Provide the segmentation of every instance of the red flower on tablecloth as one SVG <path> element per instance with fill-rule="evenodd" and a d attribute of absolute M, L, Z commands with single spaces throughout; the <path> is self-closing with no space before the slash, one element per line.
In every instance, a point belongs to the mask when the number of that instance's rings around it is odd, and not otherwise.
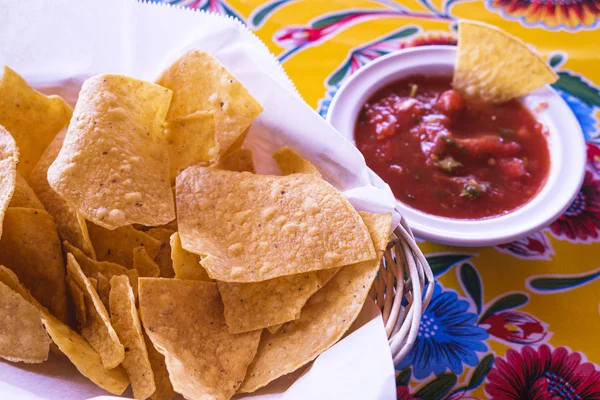
<path fill-rule="evenodd" d="M 408 387 L 406 386 L 397 386 L 397 400 L 418 400 L 414 398 L 410 392 Z"/>
<path fill-rule="evenodd" d="M 581 354 L 570 351 L 563 347 L 558 348 L 553 351 L 545 344 L 537 348 L 525 347 L 519 352 L 512 349 L 508 350 L 505 357 L 496 357 L 494 366 L 487 376 L 485 390 L 488 396 L 494 399 L 518 400 L 525 399 L 539 400 L 568 399 L 600 399 L 600 371 L 591 363 L 583 361 Z"/>
<path fill-rule="evenodd" d="M 543 232 L 537 232 L 529 236 L 509 243 L 497 245 L 496 248 L 498 251 L 507 253 L 519 258 L 528 259 L 551 260 L 551 256 L 555 253 L 549 241 Z"/>
<path fill-rule="evenodd" d="M 548 334 L 544 325 L 541 321 L 537 319 L 530 314 L 518 311 L 504 311 L 489 316 L 479 323 L 482 325 L 489 325 L 488 333 L 497 338 L 512 343 L 524 345 L 538 343 L 546 338 Z"/>
<path fill-rule="evenodd" d="M 596 145 L 589 143 L 587 143 L 587 155 L 588 163 L 593 170 L 594 170 L 596 174 L 600 175 L 600 147 Z"/>
<path fill-rule="evenodd" d="M 598 26 L 598 21 L 600 21 L 600 0 L 488 0 L 487 3 L 490 9 L 499 11 L 509 19 L 517 19 L 527 26 L 543 26 L 550 29 L 564 29 L 569 30 L 590 29 Z"/>
<path fill-rule="evenodd" d="M 574 242 L 587 242 L 599 240 L 600 234 L 600 181 L 594 178 L 593 172 L 587 171 L 585 177 L 583 185 L 579 193 L 565 213 L 551 225 L 550 229 L 554 236 L 567 239 Z"/>

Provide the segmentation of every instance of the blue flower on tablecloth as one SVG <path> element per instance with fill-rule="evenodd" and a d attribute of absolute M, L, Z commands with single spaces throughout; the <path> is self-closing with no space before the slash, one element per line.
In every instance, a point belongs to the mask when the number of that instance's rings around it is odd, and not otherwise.
<path fill-rule="evenodd" d="M 477 325 L 477 315 L 468 311 L 469 303 L 465 300 L 459 298 L 456 292 L 449 290 L 444 290 L 440 284 L 436 283 L 431 303 L 422 318 L 415 344 L 407 356 L 395 368 L 401 369 L 411 366 L 416 379 L 423 379 L 432 374 L 439 375 L 449 370 L 456 374 L 462 374 L 464 365 L 475 366 L 479 363 L 478 352 L 486 352 L 488 348 L 484 341 L 489 337 L 488 332 Z"/>
<path fill-rule="evenodd" d="M 599 132 L 596 129 L 597 122 L 594 116 L 594 107 L 585 103 L 579 98 L 563 90 L 557 89 L 558 93 L 569 106 L 573 112 L 581 127 L 586 141 L 590 141 L 596 143 L 600 142 Z"/>

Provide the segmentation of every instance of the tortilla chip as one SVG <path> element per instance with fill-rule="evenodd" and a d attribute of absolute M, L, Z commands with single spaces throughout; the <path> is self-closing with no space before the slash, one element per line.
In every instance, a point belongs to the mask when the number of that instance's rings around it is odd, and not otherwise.
<path fill-rule="evenodd" d="M 315 166 L 309 162 L 305 160 L 297 153 L 288 147 L 287 146 L 279 149 L 274 153 L 273 157 L 275 161 L 280 169 L 282 175 L 288 175 L 296 173 L 303 173 L 315 175 L 320 177 L 321 175 Z"/>
<path fill-rule="evenodd" d="M 107 311 L 88 279 L 83 272 L 73 255 L 69 253 L 67 255 L 67 271 L 68 275 L 84 293 L 87 314 L 86 319 L 86 325 L 82 326 L 81 333 L 84 338 L 89 342 L 93 349 L 99 353 L 102 359 L 102 364 L 108 369 L 117 367 L 124 360 L 124 348 L 111 324 Z"/>
<path fill-rule="evenodd" d="M 134 267 L 133 262 L 133 250 L 138 247 L 143 246 L 150 257 L 154 259 L 157 255 L 161 246 L 161 242 L 148 235 L 149 234 L 136 230 L 130 226 L 122 227 L 111 231 L 92 223 L 88 223 L 88 231 L 98 260 L 116 263 L 130 269 Z"/>
<path fill-rule="evenodd" d="M 0 238 L 2 234 L 4 214 L 10 203 L 15 191 L 17 176 L 17 164 L 19 157 L 19 151 L 13 138 L 7 130 L 0 126 Z"/>
<path fill-rule="evenodd" d="M 144 331 L 143 333 L 145 342 L 149 358 L 153 373 L 156 390 L 151 396 L 152 400 L 170 400 L 178 394 L 173 389 L 165 361 L 165 357 L 155 349 L 153 344 Z"/>
<path fill-rule="evenodd" d="M 162 126 L 170 102 L 171 92 L 157 85 L 120 75 L 105 74 L 92 77 L 84 82 L 63 145 L 57 157 L 48 170 L 49 185 L 88 220 L 108 229 L 113 229 L 135 223 L 151 226 L 165 224 L 175 218 L 174 202 L 169 179 L 168 153 Z"/>
<path fill-rule="evenodd" d="M 331 268 L 331 269 L 315 271 L 316 276 L 319 282 L 318 288 L 321 288 L 325 286 L 341 268 Z M 285 322 L 273 325 L 267 327 L 268 331 L 273 334 L 279 330 L 283 326 Z M 314 292 L 308 295 L 300 307 L 303 307 L 307 300 Z M 299 318 L 300 314 L 300 308 L 298 311 L 294 319 Z M 298 296 L 299 300 L 306 295 Z"/>
<path fill-rule="evenodd" d="M 228 331 L 223 314 L 223 306 L 215 283 L 174 279 L 152 278 L 140 278 L 140 310 L 144 328 L 156 349 L 164 355 L 174 390 L 188 398 L 205 398 L 228 399 L 234 394 L 244 378 L 247 366 L 254 356 L 260 337 L 260 331 L 232 335 Z"/>
<path fill-rule="evenodd" d="M 4 126 L 13 136 L 20 151 L 19 163 L 17 169 L 24 179 L 28 180 L 31 171 L 46 148 L 58 132 L 69 123 L 72 111 L 69 105 L 61 98 L 57 96 L 46 96 L 30 87 L 24 79 L 11 69 L 5 66 L 3 76 L 0 82 L 0 125 Z"/>
<path fill-rule="evenodd" d="M 218 282 L 218 286 L 224 306 L 225 317 L 230 333 L 239 333 L 264 328 L 268 328 L 271 333 L 275 333 L 285 322 L 291 321 L 299 318 L 302 308 L 310 297 L 321 288 L 338 272 L 340 268 L 333 268 L 296 275 L 285 276 L 261 282 L 247 283 L 236 283 Z"/>
<path fill-rule="evenodd" d="M 475 21 L 459 20 L 457 60 L 453 80 L 454 89 L 472 98 L 486 102 L 501 103 L 527 94 L 546 85 L 556 82 L 558 77 L 551 67 L 523 41 L 494 26 Z"/>
<path fill-rule="evenodd" d="M 192 114 L 198 111 L 213 111 L 215 116 L 216 138 L 219 148 L 219 154 L 223 155 L 236 141 L 252 123 L 257 116 L 262 112 L 262 107 L 249 93 L 245 87 L 232 75 L 225 68 L 217 59 L 206 53 L 196 50 L 191 50 L 176 61 L 159 77 L 157 83 L 173 91 L 173 96 L 167 117 L 168 121 Z"/>
<path fill-rule="evenodd" d="M 247 149 L 239 149 L 233 151 L 229 153 L 219 160 L 215 166 L 217 169 L 241 172 L 246 172 L 255 173 L 255 170 L 253 162 L 252 155 L 251 151 Z"/>
<path fill-rule="evenodd" d="M 42 317 L 39 310 L 20 295 L 14 291 L 8 286 L 0 282 L 0 357 L 12 362 L 40 363 L 46 360 L 48 356 L 51 341 L 46 332 L 42 324 Z"/>
<path fill-rule="evenodd" d="M 173 268 L 175 272 L 175 278 L 180 279 L 207 281 L 211 281 L 211 279 L 204 268 L 200 263 L 200 256 L 189 252 L 182 248 L 179 233 L 175 232 L 171 237 L 171 255 L 173 263 Z"/>
<path fill-rule="evenodd" d="M 160 277 L 160 269 L 158 265 L 149 257 L 144 247 L 139 247 L 134 249 L 134 267 L 138 272 L 139 276 L 144 277 Z"/>
<path fill-rule="evenodd" d="M 66 280 L 68 289 L 73 303 L 76 325 L 77 329 L 81 331 L 82 327 L 87 324 L 87 309 L 85 303 L 85 295 L 83 291 L 71 277 L 67 276 Z M 94 289 L 96 285 L 90 281 Z"/>
<path fill-rule="evenodd" d="M 129 384 L 126 373 L 122 367 L 118 367 L 113 369 L 105 369 L 102 364 L 100 355 L 93 350 L 86 340 L 72 330 L 65 324 L 54 317 L 32 297 L 28 290 L 21 285 L 16 275 L 4 266 L 0 265 L 0 281 L 19 294 L 38 309 L 42 315 L 42 321 L 47 332 L 63 354 L 65 354 L 81 373 L 97 385 L 112 394 L 119 395 L 123 393 Z"/>
<path fill-rule="evenodd" d="M 44 207 L 34 192 L 25 179 L 21 177 L 20 173 L 17 173 L 15 189 L 9 205 L 9 207 L 17 207 L 38 209 L 46 211 Z"/>
<path fill-rule="evenodd" d="M 92 258 L 96 258 L 94 250 L 91 243 L 84 218 L 58 194 L 50 187 L 47 178 L 47 172 L 49 167 L 56 158 L 62 146 L 67 129 L 62 129 L 56 136 L 47 148 L 31 173 L 29 180 L 32 188 L 48 213 L 53 216 L 56 223 L 59 235 L 62 239 L 71 243 Z"/>
<path fill-rule="evenodd" d="M 159 252 L 154 258 L 154 260 L 160 269 L 160 277 L 173 278 L 175 275 L 173 268 L 171 257 L 171 252 L 170 237 L 176 230 L 160 227 L 152 228 L 146 231 L 146 233 L 161 242 L 161 246 Z"/>
<path fill-rule="evenodd" d="M 237 150 L 241 149 L 242 146 L 249 133 L 250 127 L 248 127 L 225 152 L 223 155 L 223 157 Z"/>
<path fill-rule="evenodd" d="M 108 261 L 97 261 L 92 259 L 86 255 L 79 249 L 73 246 L 66 241 L 63 244 L 66 253 L 72 253 L 83 272 L 90 280 L 94 279 L 97 283 L 97 285 L 93 285 L 101 300 L 108 310 L 109 305 L 110 279 L 116 275 L 127 275 L 129 270 L 122 266 Z"/>
<path fill-rule="evenodd" d="M 296 319 L 300 316 L 300 312 L 306 301 L 321 287 L 315 271 L 302 274 L 280 277 L 265 281 L 249 283 L 236 283 L 218 282 L 218 287 L 224 306 L 224 315 L 230 333 L 239 333 L 264 328 Z"/>
<path fill-rule="evenodd" d="M 123 361 L 123 365 L 130 380 L 135 399 L 145 399 L 151 396 L 156 390 L 154 378 L 145 343 L 132 289 L 127 276 L 113 276 L 110 282 L 111 286 L 110 297 L 110 314 L 111 322 L 121 342 L 125 347 L 125 357 Z"/>
<path fill-rule="evenodd" d="M 254 282 L 316 270 L 332 268 L 375 258 L 375 253 L 366 227 L 360 216 L 343 196 L 332 186 L 318 177 L 307 174 L 296 174 L 285 176 L 271 176 L 232 172 L 209 168 L 190 167 L 178 175 L 176 188 L 179 231 L 183 248 L 203 257 L 201 262 L 211 278 L 228 282 Z"/>
<path fill-rule="evenodd" d="M 89 277 L 88 278 L 90 282 L 90 283 L 94 289 L 98 294 L 98 283 L 97 279 Z M 68 277 L 67 280 L 69 280 Z"/>
<path fill-rule="evenodd" d="M 19 278 L 41 304 L 48 308 L 50 312 L 64 322 L 68 320 L 66 283 L 65 282 L 65 269 L 61 245 L 53 219 L 46 211 L 26 208 L 10 208 L 6 209 L 4 221 L 4 232 L 0 241 L 0 263 L 14 271 Z"/>
<path fill-rule="evenodd" d="M 219 147 L 215 137 L 215 116 L 213 111 L 198 111 L 191 114 L 175 118 L 169 121 L 165 125 L 165 133 L 168 143 L 171 182 L 174 182 L 177 173 L 191 165 L 200 164 L 207 164 L 217 158 L 219 151 Z"/>
<path fill-rule="evenodd" d="M 126 275 L 128 276 L 136 301 L 137 301 L 138 297 L 138 288 L 139 274 L 136 269 L 131 269 L 126 271 Z"/>
<path fill-rule="evenodd" d="M 275 379 L 291 372 L 311 361 L 338 341 L 344 334 L 359 314 L 379 269 L 380 258 L 388 242 L 391 223 L 391 214 L 379 214 L 361 213 L 372 237 L 373 243 L 377 250 L 378 258 L 374 261 L 363 262 L 343 267 L 324 288 L 313 295 L 302 310 L 300 318 L 286 324 L 274 334 L 265 330 L 256 355 L 250 366 L 244 382 L 239 392 L 252 392 L 264 386 Z"/>

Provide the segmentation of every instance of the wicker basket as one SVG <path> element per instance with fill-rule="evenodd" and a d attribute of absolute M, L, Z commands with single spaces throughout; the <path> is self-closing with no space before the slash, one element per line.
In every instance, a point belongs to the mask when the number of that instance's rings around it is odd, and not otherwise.
<path fill-rule="evenodd" d="M 398 227 L 394 230 L 381 262 L 379 275 L 373 284 L 370 294 L 381 311 L 394 363 L 395 366 L 406 356 L 416 340 L 422 314 L 429 304 L 434 286 L 433 275 L 427 261 L 415 242 L 413 234 L 403 217 Z"/>

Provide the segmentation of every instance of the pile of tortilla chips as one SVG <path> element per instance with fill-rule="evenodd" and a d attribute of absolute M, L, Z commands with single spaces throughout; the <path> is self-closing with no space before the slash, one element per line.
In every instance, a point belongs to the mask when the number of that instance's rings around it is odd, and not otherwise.
<path fill-rule="evenodd" d="M 13 362 L 39 363 L 47 359 L 50 349 L 69 358 L 81 373 L 106 391 L 119 395 L 131 384 L 135 398 L 171 399 L 178 393 L 189 399 L 229 399 L 236 393 L 250 393 L 309 363 L 343 337 L 365 302 L 389 239 L 391 215 L 357 212 L 314 166 L 286 146 L 272 155 L 282 174 L 278 176 L 256 175 L 250 151 L 242 147 L 250 126 L 262 109 L 240 82 L 212 56 L 192 50 L 180 58 L 153 83 L 108 73 L 90 78 L 84 83 L 74 111 L 61 98 L 39 94 L 14 72 L 6 67 L 0 86 L 0 298 L 0 357 Z M 493 43 L 514 47 L 517 59 L 546 75 L 527 81 L 538 86 L 549 79 L 529 50 L 497 30 L 474 23 L 462 23 L 455 88 L 493 102 L 520 94 L 501 77 L 514 75 L 506 69 L 521 63 L 490 59 L 490 54 L 501 54 Z M 485 78 L 486 62 L 501 71 L 491 80 Z M 486 34 L 485 47 L 473 44 L 475 38 Z"/>
<path fill-rule="evenodd" d="M 0 94 L 11 99 L 0 103 L 0 149 L 0 210 L 4 231 L 0 237 L 0 293 L 5 323 L 0 328 L 0 357 L 15 362 L 44 362 L 51 348 L 68 357 L 82 374 L 109 392 L 120 395 L 130 384 L 135 398 L 171 399 L 178 393 L 189 399 L 228 399 L 238 392 L 251 392 L 308 363 L 340 339 L 358 315 L 376 275 L 390 229 L 391 214 L 358 213 L 336 189 L 322 179 L 316 168 L 287 147 L 273 154 L 282 176 L 256 175 L 250 150 L 242 148 L 249 127 L 263 109 L 241 84 L 214 57 L 192 50 L 178 60 L 153 83 L 111 74 L 94 76 L 84 83 L 74 111 L 57 97 L 46 97 L 30 88 L 17 74 L 6 68 Z M 39 131 L 30 121 L 48 121 Z"/>

